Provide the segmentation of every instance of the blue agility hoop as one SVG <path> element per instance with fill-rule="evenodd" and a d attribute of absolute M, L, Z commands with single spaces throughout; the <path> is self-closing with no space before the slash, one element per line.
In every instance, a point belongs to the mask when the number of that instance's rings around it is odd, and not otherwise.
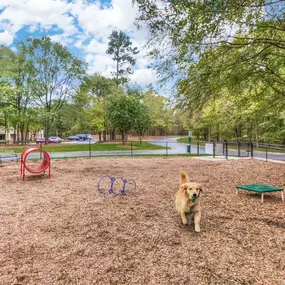
<path fill-rule="evenodd" d="M 98 192 L 104 195 L 104 199 L 108 194 L 123 195 L 125 195 L 130 192 L 133 191 L 133 193 L 136 189 L 136 184 L 134 180 L 132 179 L 128 180 L 121 177 L 117 177 L 117 178 L 109 176 L 110 175 L 105 175 L 101 177 L 98 182 Z M 104 190 L 101 186 L 102 180 L 107 178 L 108 181 L 109 179 L 110 186 L 108 189 Z M 123 186 L 122 187 L 119 191 L 114 188 L 114 185 L 116 181 L 120 181 L 118 180 L 122 181 Z"/>

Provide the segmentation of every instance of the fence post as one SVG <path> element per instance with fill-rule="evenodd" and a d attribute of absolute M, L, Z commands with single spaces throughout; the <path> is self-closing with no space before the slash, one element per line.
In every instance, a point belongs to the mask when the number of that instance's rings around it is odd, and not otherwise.
<path fill-rule="evenodd" d="M 40 159 L 42 159 L 42 151 L 40 151 Z M 40 149 L 42 149 L 42 143 L 40 143 Z"/>
<path fill-rule="evenodd" d="M 213 158 L 215 158 L 215 144 L 216 144 L 214 140 L 213 142 Z"/>
<path fill-rule="evenodd" d="M 166 142 L 166 156 L 168 156 L 168 142 Z"/>
<path fill-rule="evenodd" d="M 197 140 L 197 154 L 199 157 L 199 140 Z"/>
<path fill-rule="evenodd" d="M 89 157 L 91 157 L 91 143 L 89 139 Z"/>
<path fill-rule="evenodd" d="M 253 143 L 251 141 L 251 158 L 253 158 Z"/>
<path fill-rule="evenodd" d="M 131 156 L 133 156 L 133 155 L 132 142 L 131 140 Z"/>
<path fill-rule="evenodd" d="M 268 148 L 266 146 L 266 163 L 268 160 Z"/>
<path fill-rule="evenodd" d="M 238 157 L 240 157 L 240 145 L 241 145 L 239 140 L 238 143 Z"/>

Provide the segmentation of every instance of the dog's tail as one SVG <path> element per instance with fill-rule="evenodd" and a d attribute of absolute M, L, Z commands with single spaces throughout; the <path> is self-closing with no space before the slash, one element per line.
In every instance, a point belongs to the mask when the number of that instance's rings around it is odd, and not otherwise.
<path fill-rule="evenodd" d="M 179 171 L 180 181 L 180 185 L 185 183 L 189 181 L 188 175 L 183 171 L 181 170 Z"/>

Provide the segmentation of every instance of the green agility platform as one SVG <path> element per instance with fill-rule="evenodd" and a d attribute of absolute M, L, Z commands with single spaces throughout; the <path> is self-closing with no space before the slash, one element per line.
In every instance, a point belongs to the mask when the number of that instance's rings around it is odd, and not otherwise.
<path fill-rule="evenodd" d="M 264 197 L 264 193 L 269 192 L 275 192 L 280 191 L 282 200 L 284 203 L 284 189 L 282 188 L 272 186 L 261 184 L 244 184 L 246 185 L 242 185 L 236 186 L 236 191 L 237 195 L 239 193 L 239 189 L 245 190 L 258 193 L 261 193 L 261 201 L 263 204 Z"/>

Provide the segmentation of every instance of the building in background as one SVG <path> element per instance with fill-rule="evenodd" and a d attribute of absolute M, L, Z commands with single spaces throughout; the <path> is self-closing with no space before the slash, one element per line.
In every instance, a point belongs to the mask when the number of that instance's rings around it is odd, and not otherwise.
<path fill-rule="evenodd" d="M 10 144 L 12 144 L 17 141 L 21 141 L 21 134 L 17 135 L 13 128 L 8 129 L 5 134 L 5 129 L 4 127 L 0 127 L 0 141 L 5 141 Z M 34 131 L 29 131 L 29 133 L 27 135 L 27 140 L 34 141 L 38 138 L 44 137 L 44 131 L 42 130 L 38 130 Z M 24 139 L 25 141 L 25 138 Z"/>

